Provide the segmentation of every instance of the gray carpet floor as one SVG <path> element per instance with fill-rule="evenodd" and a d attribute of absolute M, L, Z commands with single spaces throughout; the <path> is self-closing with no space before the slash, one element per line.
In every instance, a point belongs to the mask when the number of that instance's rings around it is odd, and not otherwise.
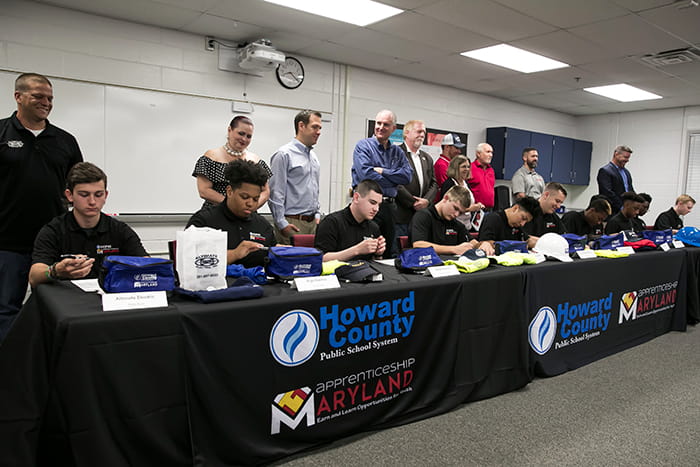
<path fill-rule="evenodd" d="M 395 428 L 353 436 L 313 451 L 288 458 L 275 464 L 287 466 L 366 466 L 371 465 L 434 466 L 457 465 L 531 465 L 535 466 L 604 465 L 636 466 L 645 465 L 700 466 L 700 328 L 699 324 L 684 333 L 672 332 L 641 345 L 557 377 L 537 379 L 521 390 L 486 400 L 464 405 L 446 414 Z"/>

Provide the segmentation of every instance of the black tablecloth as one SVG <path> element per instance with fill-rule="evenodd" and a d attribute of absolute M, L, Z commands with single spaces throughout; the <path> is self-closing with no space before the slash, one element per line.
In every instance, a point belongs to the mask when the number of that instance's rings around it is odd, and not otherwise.
<path fill-rule="evenodd" d="M 522 387 L 532 379 L 535 370 L 551 366 L 553 374 L 588 362 L 673 329 L 682 329 L 686 312 L 697 315 L 698 248 L 679 251 L 640 254 L 630 258 L 578 260 L 573 264 L 550 263 L 512 268 L 496 266 L 468 275 L 438 279 L 398 274 L 393 267 L 378 265 L 386 277 L 384 283 L 344 284 L 341 290 L 298 293 L 281 284 L 267 285 L 263 299 L 204 305 L 171 296 L 168 308 L 104 313 L 98 295 L 82 293 L 70 283 L 42 284 L 27 303 L 0 349 L 0 436 L 3 441 L 1 465 L 190 465 L 195 462 L 262 462 L 362 430 L 374 429 L 435 415 L 464 402 L 490 397 Z M 611 332 L 537 355 L 528 343 L 533 319 L 544 305 L 556 312 L 560 303 L 582 304 L 610 297 L 611 307 L 618 311 L 622 294 L 668 283 L 677 280 L 674 307 L 632 320 L 625 320 L 625 339 Z M 317 348 L 304 363 L 287 367 L 274 359 L 270 338 L 278 320 L 293 310 L 303 310 L 319 324 Z M 397 315 L 413 320 L 410 332 L 393 324 L 395 314 L 379 316 L 379 310 L 399 299 Z M 364 326 L 391 321 L 392 335 L 376 336 L 364 336 Z M 280 334 L 283 348 L 292 351 L 297 331 Z M 360 322 L 356 318 L 375 305 L 376 317 Z M 330 342 L 335 318 L 344 326 Z M 313 425 L 306 405 L 313 394 Z M 361 406 L 352 401 L 352 392 L 364 399 Z M 378 349 L 362 348 L 377 341 Z M 620 319 L 613 311 L 609 324 Z M 282 401 L 295 401 L 291 410 Z M 542 351 L 542 340 L 532 347 Z"/>

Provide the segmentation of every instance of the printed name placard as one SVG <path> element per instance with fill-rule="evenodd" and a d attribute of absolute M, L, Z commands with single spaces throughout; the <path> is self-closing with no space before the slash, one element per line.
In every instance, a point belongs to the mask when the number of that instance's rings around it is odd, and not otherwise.
<path fill-rule="evenodd" d="M 673 247 L 676 248 L 684 248 L 685 246 L 683 242 L 679 240 L 674 240 L 673 243 Z"/>
<path fill-rule="evenodd" d="M 151 292 L 110 293 L 106 293 L 102 295 L 102 303 L 103 311 L 110 311 L 167 307 L 168 305 L 166 291 L 153 291 Z"/>
<path fill-rule="evenodd" d="M 671 248 L 670 244 L 668 243 L 662 243 L 660 246 L 663 251 L 669 251 Z"/>
<path fill-rule="evenodd" d="M 293 288 L 296 288 L 300 292 L 329 289 L 340 288 L 340 284 L 336 275 L 328 275 L 326 276 L 319 276 L 295 278 L 293 282 Z"/>
<path fill-rule="evenodd" d="M 594 251 L 589 249 L 585 249 L 583 250 L 579 250 L 575 252 L 578 257 L 582 259 L 596 258 L 597 257 Z"/>
<path fill-rule="evenodd" d="M 425 274 L 426 275 L 437 278 L 438 277 L 442 277 L 455 276 L 460 274 L 459 271 L 455 265 L 444 265 L 440 266 L 436 266 L 428 267 Z"/>
<path fill-rule="evenodd" d="M 618 252 L 630 254 L 635 254 L 635 251 L 633 247 L 629 246 L 622 246 L 624 247 L 619 247 L 615 250 Z"/>

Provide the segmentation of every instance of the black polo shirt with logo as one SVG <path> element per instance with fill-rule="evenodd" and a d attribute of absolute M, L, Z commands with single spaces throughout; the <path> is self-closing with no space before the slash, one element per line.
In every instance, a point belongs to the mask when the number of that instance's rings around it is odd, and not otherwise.
<path fill-rule="evenodd" d="M 51 220 L 48 224 L 41 229 L 36 238 L 32 255 L 32 264 L 41 263 L 50 265 L 61 260 L 61 254 L 75 254 L 84 255 L 96 259 L 87 278 L 97 278 L 99 270 L 105 257 L 112 255 L 131 256 L 148 256 L 137 234 L 126 224 L 102 213 L 97 225 L 91 229 L 84 229 L 78 225 L 72 212 L 68 212 Z"/>
<path fill-rule="evenodd" d="M 368 238 L 378 238 L 381 234 L 378 224 L 372 220 L 368 220 L 358 223 L 353 216 L 349 206 L 341 210 L 334 212 L 325 217 L 319 224 L 315 236 L 314 243 L 314 247 L 325 253 L 342 251 L 355 245 Z M 374 258 L 373 254 L 361 255 L 351 259 L 359 259 L 368 260 Z"/>
<path fill-rule="evenodd" d="M 490 213 L 485 217 L 479 230 L 479 241 L 494 241 L 511 240 L 524 241 L 529 237 L 520 227 L 511 227 L 508 223 L 507 216 L 504 210 L 498 210 Z"/>
<path fill-rule="evenodd" d="M 417 241 L 425 241 L 439 245 L 453 246 L 461 244 L 470 240 L 468 232 L 463 224 L 456 220 L 446 220 L 439 215 L 435 206 L 431 206 L 416 212 L 411 221 L 409 231 L 409 243 L 412 244 Z"/>
<path fill-rule="evenodd" d="M 570 233 L 582 236 L 599 236 L 604 234 L 604 228 L 603 224 L 599 224 L 592 226 L 587 222 L 583 211 L 568 211 L 562 217 L 562 222 L 563 222 L 567 232 Z"/>
<path fill-rule="evenodd" d="M 560 217 L 555 213 L 549 214 L 541 214 L 523 226 L 523 231 L 530 235 L 540 237 L 546 233 L 553 233 L 562 234 L 566 232 L 566 229 Z"/>
<path fill-rule="evenodd" d="M 655 222 L 654 226 L 654 230 L 663 230 L 670 229 L 679 230 L 684 227 L 683 221 L 673 208 L 670 208 L 669 210 L 662 213 L 658 216 Z"/>
<path fill-rule="evenodd" d="M 66 212 L 66 201 L 63 195 L 65 188 L 65 179 L 68 172 L 74 164 L 83 160 L 77 141 L 72 135 L 46 121 L 46 128 L 37 136 L 22 126 L 14 112 L 11 117 L 0 120 L 0 250 L 28 253 L 32 251 L 34 240 L 41 228 L 55 217 Z"/>
<path fill-rule="evenodd" d="M 194 214 L 188 222 L 187 226 L 208 227 L 226 231 L 228 236 L 227 249 L 232 251 L 244 240 L 254 241 L 268 247 L 276 245 L 272 225 L 258 214 L 254 212 L 247 218 L 240 218 L 234 215 L 228 208 L 225 201 L 213 207 L 202 209 Z M 263 265 L 268 251 L 258 250 L 235 262 L 247 268 Z"/>

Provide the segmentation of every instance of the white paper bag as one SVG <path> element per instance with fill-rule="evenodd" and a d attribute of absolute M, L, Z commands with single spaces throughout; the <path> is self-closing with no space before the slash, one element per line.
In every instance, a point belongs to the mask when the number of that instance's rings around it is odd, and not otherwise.
<path fill-rule="evenodd" d="M 191 226 L 185 230 L 177 232 L 176 264 L 181 288 L 189 290 L 208 290 L 226 288 L 227 244 L 227 232 L 215 229 Z"/>

